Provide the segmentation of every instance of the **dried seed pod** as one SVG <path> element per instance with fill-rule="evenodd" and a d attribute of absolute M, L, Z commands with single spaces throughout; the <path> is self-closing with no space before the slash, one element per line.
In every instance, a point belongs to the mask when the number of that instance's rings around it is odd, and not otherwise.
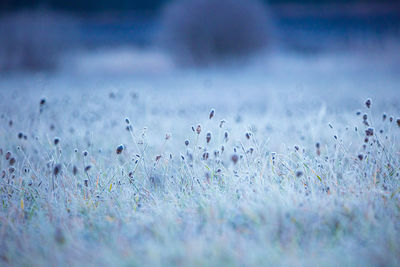
<path fill-rule="evenodd" d="M 185 145 L 188 146 L 189 144 L 189 140 L 185 140 Z"/>
<path fill-rule="evenodd" d="M 85 149 L 82 153 L 84 157 L 88 156 L 88 151 L 86 150 Z"/>
<path fill-rule="evenodd" d="M 124 149 L 124 147 L 122 144 L 120 145 L 116 148 L 116 152 L 117 154 L 121 154 Z"/>
<path fill-rule="evenodd" d="M 199 135 L 201 132 L 201 125 L 199 125 L 201 124 L 197 125 L 196 130 L 197 134 Z"/>
<path fill-rule="evenodd" d="M 54 145 L 58 145 L 60 141 L 61 140 L 57 137 L 55 137 L 54 140 Z"/>
<path fill-rule="evenodd" d="M 211 139 L 211 134 L 209 131 L 206 136 L 206 140 L 208 144 L 209 143 Z"/>
<path fill-rule="evenodd" d="M 61 164 L 56 164 L 53 171 L 53 174 L 56 176 L 61 172 L 62 166 Z"/>
<path fill-rule="evenodd" d="M 5 155 L 5 159 L 8 160 L 9 160 L 11 156 L 11 152 L 8 151 Z"/>
<path fill-rule="evenodd" d="M 214 116 L 215 110 L 213 109 L 212 108 L 209 115 L 209 119 L 212 119 Z"/>
<path fill-rule="evenodd" d="M 247 139 L 250 139 L 251 135 L 251 133 L 250 132 L 246 132 L 245 136 L 246 136 Z"/>
<path fill-rule="evenodd" d="M 364 157 L 364 155 L 363 154 L 359 154 L 358 157 L 359 160 L 362 161 Z"/>
<path fill-rule="evenodd" d="M 374 134 L 374 129 L 373 128 L 369 128 L 365 130 L 366 136 L 373 136 Z"/>
<path fill-rule="evenodd" d="M 209 157 L 209 153 L 208 152 L 204 152 L 202 156 L 203 158 L 203 160 L 207 160 Z"/>
<path fill-rule="evenodd" d="M 77 175 L 78 171 L 78 169 L 74 164 L 73 169 L 73 174 L 74 176 Z"/>
<path fill-rule="evenodd" d="M 237 164 L 237 163 L 239 159 L 238 155 L 237 154 L 233 154 L 231 157 L 232 162 L 235 164 Z"/>
<path fill-rule="evenodd" d="M 369 108 L 371 107 L 371 99 L 367 99 L 365 103 L 366 107 Z"/>
<path fill-rule="evenodd" d="M 12 166 L 15 164 L 16 160 L 14 157 L 9 160 L 9 165 Z"/>
<path fill-rule="evenodd" d="M 88 172 L 91 168 L 91 165 L 87 165 L 84 170 L 86 171 L 84 172 Z"/>

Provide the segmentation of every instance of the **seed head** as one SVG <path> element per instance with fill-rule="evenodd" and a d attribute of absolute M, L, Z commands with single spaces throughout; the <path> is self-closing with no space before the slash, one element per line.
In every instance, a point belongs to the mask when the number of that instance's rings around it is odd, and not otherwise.
<path fill-rule="evenodd" d="M 78 173 L 78 169 L 74 164 L 73 169 L 73 174 L 74 176 Z"/>
<path fill-rule="evenodd" d="M 237 164 L 239 158 L 237 154 L 233 154 L 231 157 L 232 162 L 235 164 Z"/>
<path fill-rule="evenodd" d="M 56 176 L 59 174 L 62 168 L 62 165 L 60 164 L 56 164 L 53 171 L 53 174 Z"/>
<path fill-rule="evenodd" d="M 9 160 L 11 156 L 11 152 L 7 151 L 9 152 L 6 152 L 5 157 L 6 160 Z"/>
<path fill-rule="evenodd" d="M 208 144 L 209 143 L 211 139 L 211 134 L 209 131 L 206 136 L 206 140 Z"/>
<path fill-rule="evenodd" d="M 398 126 L 400 127 L 400 119 L 399 117 L 396 121 Z"/>
<path fill-rule="evenodd" d="M 250 139 L 251 135 L 251 133 L 250 132 L 246 132 L 245 136 L 246 136 L 247 139 Z"/>
<path fill-rule="evenodd" d="M 85 158 L 88 154 L 88 151 L 86 150 L 85 149 L 82 153 Z"/>
<path fill-rule="evenodd" d="M 369 108 L 371 107 L 371 99 L 367 99 L 365 103 L 366 107 Z"/>
<path fill-rule="evenodd" d="M 170 133 L 166 133 L 165 140 L 169 140 L 171 138 L 171 134 Z"/>
<path fill-rule="evenodd" d="M 18 138 L 21 139 L 23 138 L 23 133 L 21 132 L 18 133 Z"/>
<path fill-rule="evenodd" d="M 212 108 L 209 115 L 209 119 L 212 119 L 214 116 L 215 110 L 213 109 Z"/>
<path fill-rule="evenodd" d="M 189 144 L 189 140 L 185 140 L 185 145 L 188 146 Z"/>
<path fill-rule="evenodd" d="M 9 165 L 11 166 L 15 164 L 16 160 L 13 156 L 9 161 Z"/>
<path fill-rule="evenodd" d="M 60 141 L 61 140 L 57 137 L 55 137 L 54 140 L 54 145 L 58 145 Z"/>
<path fill-rule="evenodd" d="M 363 154 L 359 154 L 358 157 L 359 160 L 362 161 L 364 157 Z"/>
<path fill-rule="evenodd" d="M 130 122 L 129 118 L 125 118 L 126 125 L 127 123 L 129 126 Z"/>
<path fill-rule="evenodd" d="M 199 135 L 201 132 L 201 125 L 199 125 L 201 124 L 197 125 L 196 130 L 197 134 Z"/>
<path fill-rule="evenodd" d="M 91 168 L 91 165 L 87 165 L 84 170 L 86 171 L 84 172 L 88 172 Z"/>
<path fill-rule="evenodd" d="M 373 136 L 374 133 L 374 129 L 373 128 L 369 128 L 365 130 L 366 136 Z"/>
<path fill-rule="evenodd" d="M 220 121 L 220 123 L 219 127 L 222 128 L 224 123 L 226 122 L 224 119 Z"/>
<path fill-rule="evenodd" d="M 383 121 L 385 121 L 387 117 L 387 114 L 385 113 L 383 113 L 382 118 Z"/>
<path fill-rule="evenodd" d="M 124 147 L 122 144 L 120 145 L 116 148 L 116 152 L 117 154 L 121 154 L 124 149 Z"/>
<path fill-rule="evenodd" d="M 390 122 L 393 122 L 394 119 L 392 115 L 389 119 Z"/>

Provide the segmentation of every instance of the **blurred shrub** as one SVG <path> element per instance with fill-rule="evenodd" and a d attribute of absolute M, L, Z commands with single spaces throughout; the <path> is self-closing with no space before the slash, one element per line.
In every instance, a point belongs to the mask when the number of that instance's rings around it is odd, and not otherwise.
<path fill-rule="evenodd" d="M 74 31 L 74 24 L 71 19 L 65 16 L 44 10 L 28 11 L 21 11 L 14 13 L 2 15 L 0 18 L 0 70 L 4 71 L 27 70 L 31 71 L 46 70 L 52 70 L 56 67 L 61 54 L 65 51 L 65 48 L 70 47 L 72 42 L 71 35 Z"/>
<path fill-rule="evenodd" d="M 269 41 L 269 25 L 270 23 L 265 6 L 256 0 L 176 0 L 166 7 L 163 13 L 161 39 L 162 43 L 168 50 L 172 52 L 178 62 L 184 64 L 207 65 L 224 61 L 229 59 L 247 56 L 265 47 Z"/>

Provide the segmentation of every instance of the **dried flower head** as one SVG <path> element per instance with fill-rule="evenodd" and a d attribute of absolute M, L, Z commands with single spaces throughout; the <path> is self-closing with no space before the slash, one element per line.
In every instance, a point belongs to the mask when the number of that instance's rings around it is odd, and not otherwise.
<path fill-rule="evenodd" d="M 239 159 L 238 155 L 237 154 L 233 154 L 231 157 L 232 162 L 235 164 L 237 164 L 237 163 Z"/>
<path fill-rule="evenodd" d="M 371 107 L 371 99 L 367 99 L 365 103 L 366 107 L 369 108 Z"/>
<path fill-rule="evenodd" d="M 197 134 L 199 135 L 201 132 L 201 125 L 199 125 L 201 124 L 197 125 L 196 130 Z"/>
<path fill-rule="evenodd" d="M 185 142 L 184 142 L 187 147 L 189 144 L 189 140 L 185 140 Z"/>
<path fill-rule="evenodd" d="M 62 166 L 61 164 L 56 164 L 53 171 L 53 174 L 56 176 L 61 172 Z"/>
<path fill-rule="evenodd" d="M 373 136 L 374 133 L 374 129 L 373 128 L 369 128 L 365 130 L 366 136 Z"/>
<path fill-rule="evenodd" d="M 56 137 L 54 139 L 54 145 L 58 145 L 60 141 L 60 138 Z"/>
<path fill-rule="evenodd" d="M 73 169 L 73 175 L 77 175 L 78 171 L 78 169 L 74 164 Z"/>
<path fill-rule="evenodd" d="M 117 146 L 116 151 L 117 154 L 121 154 L 124 149 L 124 147 L 121 143 L 121 145 Z"/>
<path fill-rule="evenodd" d="M 214 116 L 215 110 L 213 109 L 212 108 L 209 115 L 209 119 L 212 119 Z"/>
<path fill-rule="evenodd" d="M 208 144 L 209 143 L 211 139 L 211 134 L 209 131 L 206 136 L 206 140 Z"/>

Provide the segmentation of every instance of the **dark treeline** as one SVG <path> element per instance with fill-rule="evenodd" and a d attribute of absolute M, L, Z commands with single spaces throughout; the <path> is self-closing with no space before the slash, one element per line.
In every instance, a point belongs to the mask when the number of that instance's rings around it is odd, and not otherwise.
<path fill-rule="evenodd" d="M 0 9 L 3 11 L 42 7 L 59 10 L 83 12 L 114 11 L 152 11 L 157 10 L 171 0 L 92 0 L 0 0 Z M 399 0 L 262 0 L 271 4 L 283 4 L 287 3 L 306 4 L 345 3 L 395 3 Z"/>

